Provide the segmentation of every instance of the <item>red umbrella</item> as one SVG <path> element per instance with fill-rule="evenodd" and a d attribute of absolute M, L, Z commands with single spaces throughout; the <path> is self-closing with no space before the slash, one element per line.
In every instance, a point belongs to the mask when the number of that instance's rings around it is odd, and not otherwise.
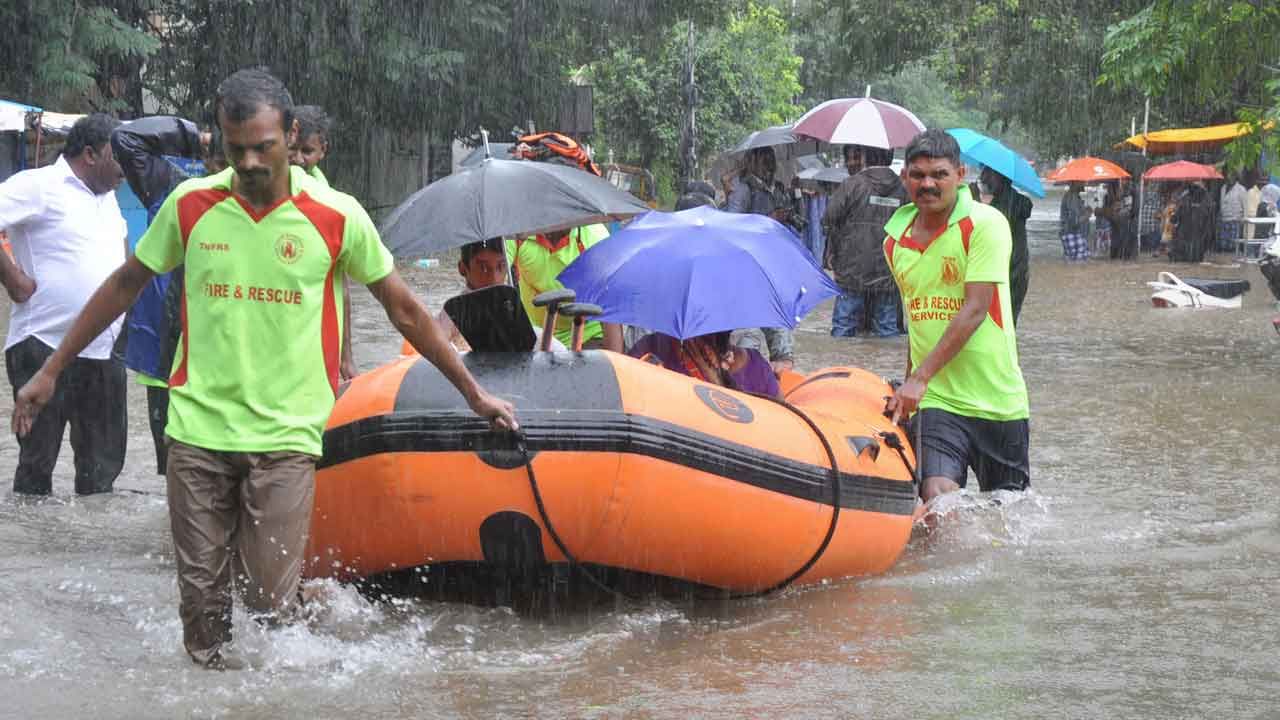
<path fill-rule="evenodd" d="M 1129 173 L 1119 166 L 1103 159 L 1087 156 L 1072 161 L 1066 165 L 1050 173 L 1046 178 L 1048 182 L 1055 183 L 1082 182 L 1098 182 L 1131 177 Z"/>
<path fill-rule="evenodd" d="M 1146 180 L 1159 181 L 1188 181 L 1222 179 L 1223 177 L 1216 169 L 1211 166 L 1185 161 L 1176 161 L 1152 167 L 1143 176 Z"/>
<path fill-rule="evenodd" d="M 927 128 L 913 113 L 895 104 L 865 97 L 829 100 L 808 111 L 793 126 L 792 133 L 835 144 L 857 144 L 882 148 L 905 147 L 919 133 Z"/>

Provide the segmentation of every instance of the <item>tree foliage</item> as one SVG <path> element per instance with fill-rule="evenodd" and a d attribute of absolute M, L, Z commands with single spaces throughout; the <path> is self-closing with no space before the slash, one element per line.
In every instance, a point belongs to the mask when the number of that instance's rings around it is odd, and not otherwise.
<path fill-rule="evenodd" d="M 824 17 L 836 17 L 831 76 L 887 77 L 909 64 L 927 64 L 939 85 L 954 89 L 962 106 L 983 112 L 998 135 L 1018 127 L 1041 154 L 1052 155 L 1102 148 L 1127 134 L 1129 121 L 1142 107 L 1140 92 L 1096 84 L 1106 28 L 1142 8 L 1140 0 L 984 0 L 946 4 L 945 10 L 931 0 L 813 0 L 809 16 L 817 23 Z"/>
<path fill-rule="evenodd" d="M 1175 119 L 1190 124 L 1226 123 L 1236 119 L 1251 124 L 1256 132 L 1231 147 L 1230 164 L 1236 167 L 1255 166 L 1264 145 L 1269 146 L 1273 158 L 1280 149 L 1280 139 L 1267 132 L 1280 117 L 1280 83 L 1275 82 L 1277 70 L 1265 63 L 1280 61 L 1280 4 L 1271 0 L 1155 0 L 1134 15 L 1108 28 L 1100 83 L 1138 91 L 1177 107 Z"/>
<path fill-rule="evenodd" d="M 794 101 L 802 89 L 798 79 L 802 60 L 793 50 L 793 42 L 783 15 L 774 7 L 752 3 L 723 15 L 718 26 L 695 25 L 694 60 L 697 91 L 697 125 L 700 161 L 733 146 L 751 131 L 795 119 L 802 110 Z M 679 142 L 684 90 L 681 73 L 688 50 L 688 25 L 680 21 L 665 31 L 661 45 L 648 53 L 620 45 L 590 66 L 590 77 L 596 88 L 596 109 L 602 150 L 620 162 L 631 162 L 655 168 L 664 190 L 670 193 L 669 180 Z"/>
<path fill-rule="evenodd" d="M 159 48 L 161 42 L 141 29 L 140 19 L 147 12 L 149 3 L 138 0 L 119 0 L 115 2 L 92 2 L 88 0 L 15 0 L 0 5 L 0 26 L 6 29 L 4 60 L 0 65 L 0 95 L 42 106 L 68 111 L 126 111 L 141 101 L 141 87 L 137 80 L 137 71 L 143 60 Z"/>

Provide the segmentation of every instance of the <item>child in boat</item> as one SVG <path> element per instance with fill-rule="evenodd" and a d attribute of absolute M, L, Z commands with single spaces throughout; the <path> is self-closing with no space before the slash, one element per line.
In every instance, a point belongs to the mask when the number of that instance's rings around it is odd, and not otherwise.
<path fill-rule="evenodd" d="M 734 346 L 729 343 L 730 332 L 724 331 L 700 336 L 683 341 L 662 333 L 652 333 L 640 339 L 627 353 L 633 357 L 660 362 L 666 369 L 729 388 L 780 399 L 780 386 L 770 364 L 758 351 Z"/>

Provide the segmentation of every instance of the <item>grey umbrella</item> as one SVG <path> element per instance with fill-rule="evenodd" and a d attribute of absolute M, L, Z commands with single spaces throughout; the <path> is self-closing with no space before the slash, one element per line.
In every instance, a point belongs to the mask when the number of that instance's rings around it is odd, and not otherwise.
<path fill-rule="evenodd" d="M 842 166 L 827 168 L 808 168 L 796 173 L 801 180 L 805 180 L 838 184 L 842 184 L 849 176 L 847 169 Z"/>
<path fill-rule="evenodd" d="M 628 218 L 651 209 L 634 197 L 587 171 L 556 163 L 488 159 L 475 166 L 437 181 L 412 194 L 388 216 L 381 230 L 383 241 L 395 256 L 408 257 L 428 255 L 495 237 L 552 232 L 585 225 Z"/>
<path fill-rule="evenodd" d="M 812 155 L 829 148 L 826 144 L 811 138 L 799 137 L 793 134 L 791 125 L 780 125 L 752 132 L 730 151 L 729 155 L 740 156 L 750 150 L 761 147 L 773 147 L 777 161 L 783 163 L 801 156 Z"/>

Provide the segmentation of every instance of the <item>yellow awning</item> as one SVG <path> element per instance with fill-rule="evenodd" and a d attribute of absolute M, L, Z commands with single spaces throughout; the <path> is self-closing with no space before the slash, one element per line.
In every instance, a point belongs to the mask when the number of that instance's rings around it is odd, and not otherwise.
<path fill-rule="evenodd" d="M 1148 154 L 1156 155 L 1200 152 L 1217 149 L 1249 132 L 1249 125 L 1242 123 L 1230 123 L 1219 125 L 1197 128 L 1166 129 L 1132 136 L 1126 139 L 1120 146 L 1128 145 L 1140 150 L 1146 148 Z M 1268 130 L 1273 128 L 1275 123 L 1269 123 Z"/>

